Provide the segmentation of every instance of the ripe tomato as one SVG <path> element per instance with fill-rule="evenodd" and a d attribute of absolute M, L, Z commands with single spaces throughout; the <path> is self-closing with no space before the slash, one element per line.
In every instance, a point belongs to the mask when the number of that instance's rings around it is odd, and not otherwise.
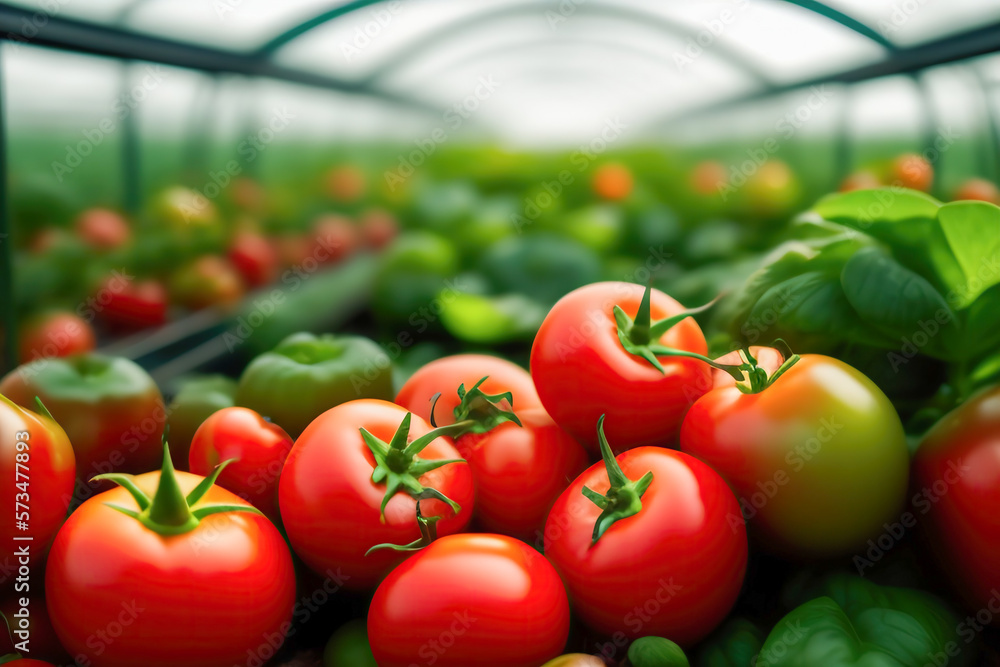
<path fill-rule="evenodd" d="M 72 313 L 59 311 L 54 311 L 37 315 L 26 321 L 22 326 L 19 338 L 19 361 L 23 364 L 38 358 L 63 357 L 93 350 L 96 346 L 96 339 L 93 329 L 87 321 Z"/>
<path fill-rule="evenodd" d="M 360 221 L 360 230 L 362 239 L 367 247 L 377 250 L 386 247 L 397 235 L 399 231 L 399 225 L 392 213 L 382 209 L 370 209 L 363 214 Z"/>
<path fill-rule="evenodd" d="M 52 663 L 39 660 L 19 658 L 1 664 L 10 665 L 14 667 L 54 667 L 56 666 Z"/>
<path fill-rule="evenodd" d="M 715 161 L 703 161 L 697 165 L 692 172 L 691 177 L 691 185 L 695 192 L 702 195 L 713 195 L 718 194 L 720 188 L 724 187 L 728 181 L 728 176 L 726 168 L 723 164 Z"/>
<path fill-rule="evenodd" d="M 664 347 L 704 356 L 708 346 L 696 321 L 687 317 L 650 337 L 649 322 L 682 314 L 684 307 L 659 290 L 647 290 L 648 301 L 641 286 L 623 282 L 601 282 L 578 288 L 558 301 L 545 318 L 535 338 L 531 352 L 531 372 L 542 403 L 556 423 L 596 453 L 598 442 L 593 428 L 601 414 L 608 414 L 608 438 L 617 448 L 673 444 L 686 409 L 711 387 L 710 367 L 697 359 L 664 354 Z M 625 349 L 624 339 L 635 352 Z"/>
<path fill-rule="evenodd" d="M 820 355 L 804 355 L 758 393 L 743 393 L 734 383 L 716 388 L 695 402 L 685 418 L 681 431 L 681 449 L 708 463 L 726 479 L 738 497 L 746 517 L 768 547 L 793 556 L 818 557 L 842 555 L 863 544 L 899 512 L 905 497 L 908 469 L 908 454 L 901 422 L 888 398 L 863 374 L 839 360 Z"/>
<path fill-rule="evenodd" d="M 963 183 L 956 191 L 953 198 L 955 200 L 976 200 L 988 202 L 996 205 L 1000 205 L 1000 189 L 992 182 L 985 179 L 973 178 Z"/>
<path fill-rule="evenodd" d="M 279 260 L 277 251 L 267 239 L 258 233 L 249 231 L 243 231 L 236 235 L 229 249 L 228 258 L 240 273 L 246 284 L 250 287 L 258 287 L 273 282 L 277 278 Z"/>
<path fill-rule="evenodd" d="M 406 554 L 383 549 L 365 556 L 370 547 L 385 543 L 406 544 L 422 537 L 416 517 L 416 499 L 409 493 L 415 486 L 435 490 L 457 505 L 457 509 L 434 495 L 420 502 L 425 517 L 440 517 L 436 529 L 442 536 L 463 530 L 472 516 L 474 493 L 472 474 L 466 462 L 440 463 L 460 459 L 449 437 L 437 437 L 426 443 L 432 427 L 417 415 L 407 420 L 407 409 L 375 398 L 346 402 L 321 414 L 300 434 L 287 458 L 279 482 L 279 503 L 282 519 L 294 551 L 316 572 L 339 568 L 348 589 L 363 590 L 374 586 L 386 571 L 404 559 Z M 383 442 L 406 446 L 408 430 L 411 443 L 427 444 L 411 459 L 395 448 L 387 466 L 379 464 L 361 429 Z M 395 482 L 406 479 L 411 486 L 401 486 Z M 377 468 L 380 481 L 372 481 Z"/>
<path fill-rule="evenodd" d="M 739 505 L 725 481 L 707 465 L 684 453 L 659 447 L 635 447 L 614 458 L 606 440 L 600 437 L 604 462 L 592 465 L 562 493 L 551 510 L 545 528 L 545 554 L 564 578 L 576 615 L 591 628 L 619 640 L 649 635 L 665 636 L 688 647 L 707 635 L 728 613 L 740 591 L 747 564 L 747 536 L 742 522 L 731 522 L 728 518 L 739 515 Z"/>
<path fill-rule="evenodd" d="M 353 254 L 359 245 L 359 233 L 353 222 L 348 218 L 341 215 L 332 214 L 322 216 L 313 223 L 313 233 L 314 237 L 312 255 L 324 264 L 335 263 Z"/>
<path fill-rule="evenodd" d="M 928 520 L 922 524 L 942 566 L 971 610 L 992 609 L 995 595 L 1000 586 L 1000 560 L 996 557 L 1000 546 L 1000 517 L 996 510 L 1000 501 L 1000 385 L 979 393 L 941 419 L 925 436 L 914 457 L 913 474 L 914 485 L 913 506 L 917 516 L 928 515 Z M 1000 625 L 1000 616 L 992 614 L 993 625 Z"/>
<path fill-rule="evenodd" d="M 535 667 L 560 654 L 569 632 L 569 607 L 564 586 L 549 561 L 525 544 L 507 536 L 484 534 L 462 534 L 440 538 L 392 571 L 378 587 L 368 612 L 368 636 L 379 667 L 408 667 L 417 661 L 444 667 Z"/>
<path fill-rule="evenodd" d="M 100 208 L 92 208 L 82 212 L 75 221 L 74 226 L 78 237 L 92 247 L 103 250 L 117 248 L 127 243 L 131 237 L 131 231 L 128 223 L 120 213 L 112 210 Z"/>
<path fill-rule="evenodd" d="M 126 281 L 117 276 L 112 276 L 105 281 L 88 303 L 93 303 L 92 307 L 112 328 L 137 329 L 164 324 L 167 320 L 168 294 L 166 289 L 160 281 L 150 280 L 136 282 Z"/>
<path fill-rule="evenodd" d="M 111 472 L 139 473 L 154 469 L 160 456 L 158 446 L 166 419 L 165 407 L 158 386 L 145 370 L 127 358 L 88 353 L 60 359 L 39 360 L 16 369 L 0 380 L 0 392 L 21 406 L 35 406 L 35 397 L 39 397 L 59 424 L 64 428 L 75 452 L 77 485 L 74 495 L 76 500 L 85 499 L 97 487 L 89 482 L 93 475 Z"/>
<path fill-rule="evenodd" d="M 617 163 L 610 163 L 599 166 L 594 174 L 592 184 L 594 192 L 599 198 L 611 201 L 620 201 L 626 199 L 632 192 L 634 185 L 634 180 L 631 172 L 625 165 Z"/>
<path fill-rule="evenodd" d="M 896 185 L 917 190 L 928 191 L 934 179 L 934 170 L 930 163 L 922 156 L 915 154 L 904 154 L 895 159 L 890 166 L 890 182 Z"/>
<path fill-rule="evenodd" d="M 479 388 L 486 394 L 501 394 L 509 392 L 513 395 L 512 407 L 516 411 L 541 406 L 531 375 L 525 370 L 514 363 L 498 357 L 478 354 L 460 354 L 437 359 L 421 367 L 404 383 L 394 401 L 419 417 L 430 420 L 433 396 L 441 394 L 435 408 L 436 422 L 440 425 L 452 424 L 455 420 L 454 411 L 460 401 L 455 389 L 464 384 L 468 388 L 473 386 L 483 378 L 488 378 Z"/>
<path fill-rule="evenodd" d="M 457 437 L 455 444 L 460 455 L 467 460 L 472 470 L 476 491 L 476 518 L 481 529 L 515 537 L 532 543 L 541 548 L 541 536 L 548 513 L 560 493 L 587 467 L 588 457 L 584 448 L 552 420 L 542 407 L 516 411 L 521 424 L 506 422 L 485 433 L 471 433 Z"/>
<path fill-rule="evenodd" d="M 70 516 L 57 535 L 49 557 L 45 579 L 50 617 L 59 639 L 73 655 L 85 657 L 93 667 L 214 667 L 244 663 L 248 654 L 267 642 L 282 641 L 290 626 L 295 598 L 295 575 L 288 547 L 272 523 L 235 495 L 197 475 L 174 471 L 166 455 L 163 471 L 115 480 L 135 486 L 116 488 L 88 500 Z"/>
<path fill-rule="evenodd" d="M 3 573 L 1 593 L 13 591 L 13 574 L 17 572 L 21 547 L 26 547 L 30 562 L 39 562 L 66 515 L 73 490 L 75 471 L 75 459 L 73 449 L 63 429 L 47 415 L 35 413 L 18 405 L 0 393 L 0 513 L 0 569 Z M 14 541 L 18 537 L 29 537 L 30 541 Z"/>
<path fill-rule="evenodd" d="M 277 502 L 277 484 L 285 459 L 293 444 L 291 437 L 279 426 L 266 420 L 252 409 L 238 407 L 229 407 L 216 412 L 207 418 L 197 430 L 192 440 L 189 456 L 189 468 L 192 473 L 207 476 L 223 461 L 235 459 L 218 477 L 218 484 L 236 494 L 256 507 L 275 522 L 279 521 Z"/>

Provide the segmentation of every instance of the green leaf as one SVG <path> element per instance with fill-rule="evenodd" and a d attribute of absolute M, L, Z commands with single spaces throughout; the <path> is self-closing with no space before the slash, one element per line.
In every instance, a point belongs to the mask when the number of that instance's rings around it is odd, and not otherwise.
<path fill-rule="evenodd" d="M 1000 282 L 1000 208 L 984 202 L 968 201 L 958 201 L 942 206 L 938 213 L 938 221 L 948 247 L 955 258 L 962 272 L 963 282 L 951 285 L 954 292 L 952 302 L 957 309 L 965 308 L 986 290 Z"/>
<path fill-rule="evenodd" d="M 972 305 L 962 313 L 964 317 L 964 344 L 961 351 L 964 353 L 962 358 L 973 359 L 992 353 L 1000 344 L 1000 285 L 995 285 L 980 295 Z"/>
<path fill-rule="evenodd" d="M 753 667 L 757 655 L 762 647 L 765 637 L 758 627 L 746 619 L 737 617 L 729 621 L 704 642 L 696 664 L 700 667 Z"/>
<path fill-rule="evenodd" d="M 900 188 L 881 188 L 872 190 L 860 190 L 828 195 L 821 200 L 811 209 L 823 219 L 840 223 L 862 231 L 875 230 L 880 233 L 882 227 L 890 227 L 902 221 L 921 218 L 934 219 L 941 205 L 939 201 L 928 195 L 917 191 Z"/>
<path fill-rule="evenodd" d="M 779 621 L 764 643 L 756 663 L 757 667 L 791 667 L 801 665 L 822 665 L 826 667 L 923 667 L 935 655 L 947 656 L 948 667 L 957 667 L 968 664 L 973 650 L 958 635 L 958 619 L 936 598 L 917 590 L 879 586 L 858 576 L 836 575 L 824 581 L 819 590 L 824 595 L 799 606 Z M 948 656 L 948 649 L 959 652 L 957 656 Z"/>
<path fill-rule="evenodd" d="M 841 283 L 847 300 L 863 321 L 891 338 L 910 337 L 923 330 L 928 342 L 920 348 L 922 353 L 948 359 L 948 342 L 953 342 L 957 333 L 955 318 L 944 297 L 924 278 L 903 266 L 881 249 L 870 247 L 858 251 L 844 266 L 841 276 Z"/>
<path fill-rule="evenodd" d="M 628 663 L 633 667 L 690 667 L 690 664 L 683 650 L 674 642 L 665 638 L 653 636 L 647 636 L 635 640 L 629 648 L 627 653 Z"/>

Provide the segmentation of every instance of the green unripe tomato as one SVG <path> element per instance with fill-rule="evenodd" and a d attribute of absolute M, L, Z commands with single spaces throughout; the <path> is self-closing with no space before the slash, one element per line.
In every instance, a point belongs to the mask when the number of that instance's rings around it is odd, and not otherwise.
<path fill-rule="evenodd" d="M 659 637 L 642 637 L 633 642 L 627 653 L 628 663 L 631 667 L 690 667 L 688 659 L 681 648 L 675 642 Z"/>

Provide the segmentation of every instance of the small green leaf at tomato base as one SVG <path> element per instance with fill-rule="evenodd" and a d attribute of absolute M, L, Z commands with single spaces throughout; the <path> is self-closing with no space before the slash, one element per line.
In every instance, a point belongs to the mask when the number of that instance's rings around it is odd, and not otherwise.
<path fill-rule="evenodd" d="M 629 667 L 690 667 L 690 664 L 683 650 L 675 643 L 667 638 L 649 636 L 637 639 L 629 646 L 627 657 Z"/>

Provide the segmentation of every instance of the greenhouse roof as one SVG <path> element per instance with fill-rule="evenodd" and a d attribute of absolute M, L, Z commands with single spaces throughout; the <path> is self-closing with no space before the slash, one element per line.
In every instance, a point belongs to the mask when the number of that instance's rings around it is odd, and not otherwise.
<path fill-rule="evenodd" d="M 483 80 L 506 90 L 487 112 L 477 115 L 477 123 L 518 132 L 531 140 L 561 132 L 569 136 L 615 115 L 627 115 L 633 123 L 646 124 L 736 100 L 752 99 L 824 81 L 850 82 L 915 70 L 994 51 L 1000 40 L 1000 3 L 989 0 L 833 0 L 824 4 L 811 0 L 734 0 L 727 2 L 689 0 L 477 0 L 414 0 L 333 2 L 318 0 L 87 0 L 22 0 L 0 4 L 3 33 L 16 40 L 106 55 L 152 60 L 214 72 L 255 75 L 370 96 L 438 113 L 484 90 Z M 25 19 L 44 24 L 35 36 Z M 35 79 L 29 67 L 22 79 Z"/>

